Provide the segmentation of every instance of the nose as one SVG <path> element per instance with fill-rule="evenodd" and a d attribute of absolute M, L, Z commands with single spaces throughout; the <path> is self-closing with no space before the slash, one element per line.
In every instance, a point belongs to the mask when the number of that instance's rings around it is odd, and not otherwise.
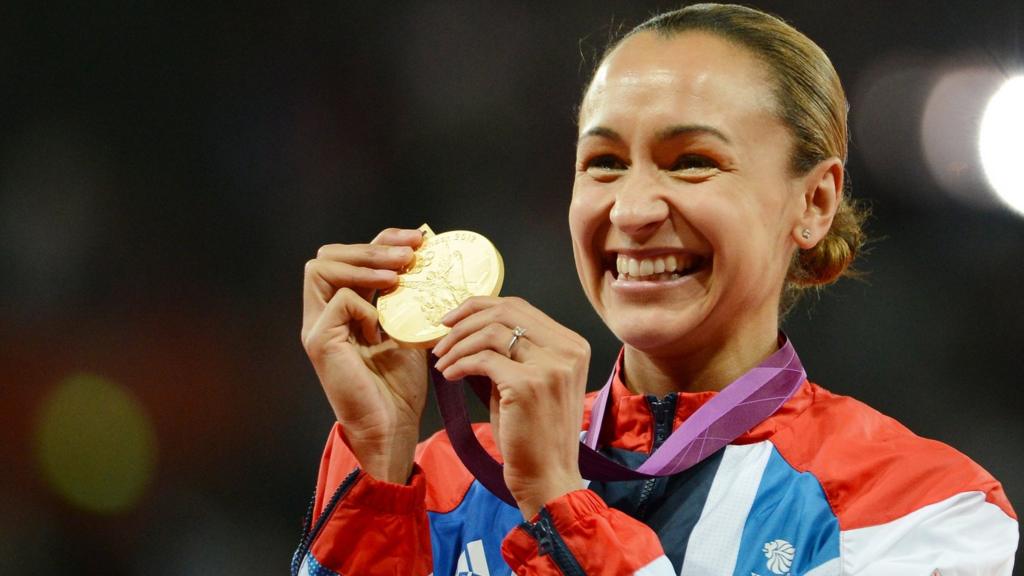
<path fill-rule="evenodd" d="M 630 176 L 628 181 L 624 182 L 617 195 L 609 216 L 613 225 L 629 236 L 642 240 L 654 234 L 658 229 L 670 216 L 668 205 L 660 194 L 656 183 L 649 178 L 636 174 Z"/>

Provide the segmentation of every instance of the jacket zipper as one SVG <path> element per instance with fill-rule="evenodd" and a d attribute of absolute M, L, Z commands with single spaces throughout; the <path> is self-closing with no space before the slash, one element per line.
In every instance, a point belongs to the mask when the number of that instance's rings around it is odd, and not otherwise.
<path fill-rule="evenodd" d="M 550 555 L 552 560 L 562 573 L 567 576 L 586 576 L 585 572 L 555 528 L 550 514 L 546 508 L 541 508 L 540 517 L 536 523 L 523 522 L 522 527 L 538 541 L 539 555 Z"/>
<path fill-rule="evenodd" d="M 342 481 L 329 501 L 313 527 L 312 525 L 312 514 L 316 495 L 314 490 L 313 500 L 310 502 L 304 522 L 304 530 L 307 530 L 302 539 L 298 548 L 293 556 L 291 571 L 292 576 L 296 576 L 301 565 L 312 544 L 326 523 L 337 504 L 341 499 L 357 482 L 359 475 L 360 469 L 356 468 Z"/>
<path fill-rule="evenodd" d="M 677 395 L 673 393 L 668 395 L 661 399 L 654 396 L 646 396 L 647 401 L 654 420 L 654 435 L 651 452 L 652 453 L 659 448 L 672 432 L 672 426 L 676 409 Z M 636 515 L 639 519 L 644 515 L 651 495 L 659 479 L 652 478 L 644 481 L 638 501 Z"/>

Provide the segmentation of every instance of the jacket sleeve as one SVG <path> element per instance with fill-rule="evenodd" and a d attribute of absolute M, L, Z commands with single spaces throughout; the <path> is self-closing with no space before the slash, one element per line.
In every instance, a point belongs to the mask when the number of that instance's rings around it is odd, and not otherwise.
<path fill-rule="evenodd" d="M 358 463 L 344 442 L 340 425 L 336 424 L 330 435 L 321 461 L 316 490 L 302 541 L 293 556 L 291 574 L 305 576 L 408 574 L 412 576 L 425 576 L 432 571 L 431 547 L 425 505 L 426 482 L 422 469 L 415 464 L 409 484 L 401 485 L 379 481 L 358 468 Z"/>
<path fill-rule="evenodd" d="M 841 536 L 842 575 L 860 575 L 914 574 L 949 576 L 1011 576 L 1018 541 L 1018 523 L 1011 510 L 1008 512 L 987 499 L 984 491 L 963 492 L 915 511 L 885 524 L 845 531 Z"/>
<path fill-rule="evenodd" d="M 664 553 L 656 535 L 649 527 L 621 512 L 611 508 L 595 493 L 589 490 L 577 490 L 551 501 L 538 514 L 534 521 L 521 524 L 510 532 L 503 542 L 502 553 L 505 560 L 517 575 L 544 575 L 675 576 L 675 571 Z"/>

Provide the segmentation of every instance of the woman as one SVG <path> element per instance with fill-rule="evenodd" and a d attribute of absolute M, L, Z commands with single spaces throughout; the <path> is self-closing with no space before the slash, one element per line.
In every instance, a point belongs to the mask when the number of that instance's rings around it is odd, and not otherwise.
<path fill-rule="evenodd" d="M 368 245 L 327 245 L 307 264 L 302 340 L 339 422 L 327 443 L 307 535 L 293 561 L 293 573 L 326 574 L 879 574 L 1010 574 L 1017 538 L 1016 518 L 999 484 L 977 465 L 945 445 L 920 438 L 864 405 L 803 380 L 776 413 L 751 422 L 729 444 L 681 473 L 657 479 L 585 484 L 578 467 L 579 431 L 591 427 L 594 397 L 584 400 L 590 349 L 585 339 L 518 298 L 472 298 L 443 318 L 452 331 L 435 346 L 436 367 L 449 381 L 475 375 L 491 379 L 498 394 L 491 404 L 491 424 L 475 430 L 482 443 L 504 460 L 504 480 L 519 509 L 498 500 L 462 466 L 443 432 L 416 446 L 426 390 L 426 353 L 401 348 L 378 332 L 372 292 L 391 287 L 421 241 L 419 231 L 387 229 Z M 576 175 L 569 217 L 578 274 L 590 302 L 624 347 L 612 375 L 606 424 L 590 434 L 604 455 L 634 469 L 698 408 L 789 346 L 779 332 L 779 317 L 801 289 L 830 283 L 844 273 L 861 245 L 860 213 L 844 194 L 847 101 L 827 56 L 805 36 L 773 17 L 741 6 L 697 5 L 656 17 L 632 31 L 605 55 L 586 92 L 580 109 Z"/>

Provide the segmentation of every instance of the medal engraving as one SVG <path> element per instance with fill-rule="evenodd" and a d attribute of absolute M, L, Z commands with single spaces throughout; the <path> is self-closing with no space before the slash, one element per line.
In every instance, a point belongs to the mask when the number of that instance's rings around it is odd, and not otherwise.
<path fill-rule="evenodd" d="M 499 294 L 504 274 L 502 258 L 489 240 L 477 233 L 468 231 L 451 231 L 436 235 L 425 225 L 420 228 L 424 233 L 424 243 L 416 250 L 413 263 L 399 276 L 398 287 L 379 297 L 376 304 L 381 326 L 393 339 L 405 346 L 421 348 L 430 347 L 448 332 L 449 328 L 441 324 L 441 318 L 468 298 L 474 296 Z"/>

